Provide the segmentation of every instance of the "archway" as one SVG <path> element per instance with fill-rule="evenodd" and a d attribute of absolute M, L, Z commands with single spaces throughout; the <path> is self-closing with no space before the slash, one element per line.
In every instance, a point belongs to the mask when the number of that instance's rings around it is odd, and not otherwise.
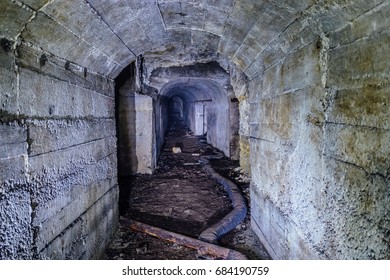
<path fill-rule="evenodd" d="M 159 150 L 163 142 L 162 141 L 167 129 L 169 119 L 167 118 L 170 104 L 170 101 L 180 98 L 183 103 L 183 118 L 188 127 L 197 135 L 202 135 L 207 133 L 207 142 L 222 151 L 228 158 L 232 154 L 230 141 L 232 138 L 232 127 L 236 126 L 231 121 L 230 115 L 231 113 L 228 94 L 218 83 L 209 79 L 197 78 L 189 79 L 177 79 L 164 85 L 159 94 L 158 105 L 161 109 L 157 110 L 156 119 L 156 123 L 160 124 L 157 137 L 161 141 L 157 141 L 157 149 Z M 234 119 L 235 123 L 240 120 Z"/>

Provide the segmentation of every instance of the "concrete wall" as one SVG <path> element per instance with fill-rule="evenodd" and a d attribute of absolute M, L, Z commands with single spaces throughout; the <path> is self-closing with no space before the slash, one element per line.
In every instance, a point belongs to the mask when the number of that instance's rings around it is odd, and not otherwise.
<path fill-rule="evenodd" d="M 118 131 L 119 143 L 120 147 L 118 157 L 120 163 L 119 176 L 130 176 L 138 173 L 145 174 L 150 174 L 154 171 L 156 164 L 156 155 L 154 150 L 155 142 L 155 121 L 154 114 L 153 99 L 146 95 L 142 95 L 131 91 L 125 86 L 120 91 L 118 101 L 118 123 L 119 127 Z"/>
<path fill-rule="evenodd" d="M 228 90 L 232 92 L 229 104 L 231 113 L 230 115 L 232 127 L 231 126 L 232 134 L 231 145 L 232 155 L 232 159 L 239 160 L 240 164 L 241 170 L 248 175 L 250 175 L 250 157 L 249 152 L 250 148 L 249 141 L 249 124 L 250 108 L 248 88 L 248 78 L 233 64 L 231 63 L 225 66 L 230 75 L 230 80 L 231 88 Z"/>
<path fill-rule="evenodd" d="M 30 259 L 34 258 L 65 259 L 86 259 L 98 257 L 102 252 L 117 223 L 118 207 L 117 171 L 113 80 L 91 73 L 86 69 L 22 43 L 16 50 L 0 48 L 0 221 L 0 259 Z"/>
<path fill-rule="evenodd" d="M 323 34 L 324 26 L 305 26 L 301 23 L 291 25 L 274 43 L 273 48 L 286 51 L 265 52 L 258 58 L 264 64 L 251 79 L 249 85 L 250 115 L 250 148 L 252 179 L 251 195 L 253 228 L 264 243 L 272 257 L 278 259 L 390 259 L 389 236 L 390 224 L 389 167 L 390 141 L 389 122 L 390 115 L 389 104 L 390 100 L 388 75 L 390 68 L 388 57 L 390 42 L 389 21 L 385 14 L 389 12 L 388 4 L 367 11 L 342 28 Z"/>
<path fill-rule="evenodd" d="M 154 62 L 144 64 L 141 72 L 146 85 L 154 69 L 201 64 L 217 61 L 225 71 L 227 101 L 238 98 L 240 111 L 240 161 L 243 168 L 252 174 L 252 226 L 275 258 L 389 258 L 389 139 L 389 0 L 304 0 L 300 1 L 272 0 L 240 1 L 227 0 L 159 1 L 152 0 L 78 1 L 55 1 L 5 0 L 0 3 L 0 166 L 0 258 L 60 257 L 89 258 L 104 241 L 110 230 L 103 235 L 100 229 L 115 224 L 116 201 L 114 105 L 113 79 L 142 53 Z M 159 98 L 151 94 L 155 99 L 156 121 L 164 122 L 165 109 L 159 110 Z M 51 233 L 40 226 L 49 225 L 58 217 L 65 221 Z M 156 127 L 158 143 L 162 138 L 163 124 Z M 192 77 L 196 71 L 190 67 L 188 73 Z M 159 90 L 168 81 L 158 80 L 161 86 Z M 225 140 L 230 148 L 232 139 Z M 79 201 L 73 207 L 70 201 Z M 96 218 L 103 222 L 95 225 Z"/>

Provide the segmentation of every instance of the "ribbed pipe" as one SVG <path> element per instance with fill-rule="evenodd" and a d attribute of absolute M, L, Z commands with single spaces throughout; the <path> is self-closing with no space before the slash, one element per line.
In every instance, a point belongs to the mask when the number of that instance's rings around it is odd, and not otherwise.
<path fill-rule="evenodd" d="M 201 158 L 199 161 L 204 164 L 204 167 L 209 174 L 220 184 L 223 186 L 228 194 L 233 206 L 233 210 L 218 222 L 210 227 L 203 231 L 198 238 L 199 239 L 210 243 L 217 244 L 219 239 L 226 234 L 232 230 L 244 220 L 247 214 L 247 209 L 245 201 L 237 185 L 228 179 L 222 176 L 214 170 L 211 166 L 209 161 L 205 158 Z"/>

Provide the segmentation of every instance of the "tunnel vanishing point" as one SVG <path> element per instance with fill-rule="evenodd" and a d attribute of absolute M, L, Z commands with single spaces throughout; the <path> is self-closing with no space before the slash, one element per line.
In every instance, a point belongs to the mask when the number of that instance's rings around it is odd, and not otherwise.
<path fill-rule="evenodd" d="M 179 112 L 195 134 L 207 134 L 207 141 L 227 156 L 240 162 L 241 169 L 250 176 L 251 226 L 273 259 L 390 259 L 390 0 L 142 0 L 0 0 L 0 259 L 96 259 L 102 254 L 118 223 L 119 177 L 154 171 L 167 128 L 169 108 Z"/>

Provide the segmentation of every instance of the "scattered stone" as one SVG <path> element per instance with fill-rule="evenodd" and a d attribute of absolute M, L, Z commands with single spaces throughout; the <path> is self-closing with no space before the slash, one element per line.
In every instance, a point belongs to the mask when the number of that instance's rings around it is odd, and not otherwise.
<path fill-rule="evenodd" d="M 180 147 L 174 147 L 173 146 L 172 151 L 174 154 L 182 153 L 182 151 Z"/>

